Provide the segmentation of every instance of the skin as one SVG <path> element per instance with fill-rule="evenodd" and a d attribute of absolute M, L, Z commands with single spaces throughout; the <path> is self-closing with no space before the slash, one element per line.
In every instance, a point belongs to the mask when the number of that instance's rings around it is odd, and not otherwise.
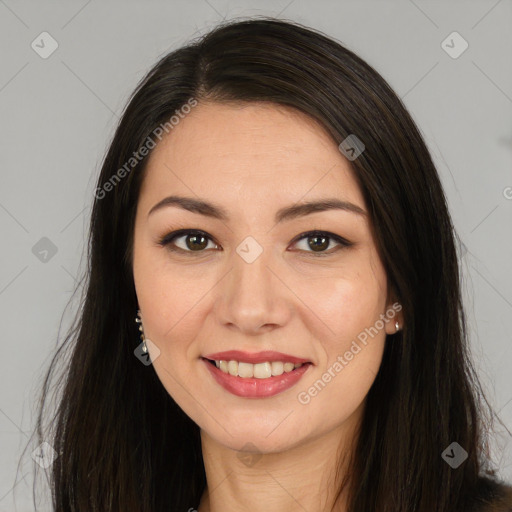
<path fill-rule="evenodd" d="M 384 325 L 352 359 L 306 404 L 298 401 L 298 393 L 306 391 L 347 352 L 358 335 L 389 311 L 395 302 L 388 291 L 386 275 L 374 243 L 368 217 L 341 210 L 321 211 L 276 224 L 274 214 L 284 206 L 331 197 L 349 201 L 366 211 L 366 205 L 349 163 L 330 136 L 316 121 L 295 110 L 266 103 L 235 104 L 200 103 L 153 149 L 140 193 L 135 224 L 133 272 L 145 335 L 161 351 L 152 364 L 165 389 L 200 428 L 207 483 L 198 512 L 217 512 L 228 510 L 278 512 L 302 507 L 311 512 L 346 509 L 346 489 L 335 503 L 339 480 L 334 479 L 339 457 L 347 454 L 354 443 L 367 395 L 381 363 L 387 334 L 395 334 L 395 320 L 403 326 L 400 312 Z M 215 382 L 200 357 L 210 353 L 232 349 L 249 351 L 273 350 L 307 359 L 313 363 L 299 382 L 277 396 L 255 399 L 234 396 Z M 203 199 L 225 208 L 231 218 L 225 222 L 170 205 L 147 215 L 154 205 L 171 194 Z M 157 242 L 171 231 L 184 228 L 205 231 L 211 239 L 206 248 L 196 251 L 185 235 L 173 241 L 187 253 L 177 253 Z M 297 240 L 297 235 L 316 229 L 332 233 L 353 242 L 348 248 L 331 239 L 322 256 L 308 245 L 308 239 Z M 253 237 L 264 250 L 254 262 L 248 264 L 235 250 L 247 236 Z"/>

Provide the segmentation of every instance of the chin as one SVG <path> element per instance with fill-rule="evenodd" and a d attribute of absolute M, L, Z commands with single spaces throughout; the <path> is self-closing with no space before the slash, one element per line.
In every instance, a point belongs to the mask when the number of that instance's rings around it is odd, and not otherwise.
<path fill-rule="evenodd" d="M 268 438 L 253 429 L 246 429 L 231 436 L 225 432 L 213 432 L 206 434 L 212 439 L 225 447 L 238 452 L 245 452 L 257 454 L 264 454 L 279 453 L 291 449 L 300 444 L 303 440 L 296 437 L 292 437 L 288 434 L 280 436 L 271 434 Z M 205 432 L 202 429 L 202 434 Z"/>

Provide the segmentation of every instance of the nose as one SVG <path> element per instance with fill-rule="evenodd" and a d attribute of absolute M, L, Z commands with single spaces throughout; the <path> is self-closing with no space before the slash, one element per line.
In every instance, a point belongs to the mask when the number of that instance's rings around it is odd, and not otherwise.
<path fill-rule="evenodd" d="M 231 270 L 219 284 L 216 301 L 216 311 L 218 319 L 222 324 L 247 335 L 254 335 L 283 326 L 288 322 L 291 316 L 292 306 L 291 299 L 293 295 L 276 269 L 278 265 L 273 264 L 268 250 L 264 250 L 256 260 L 250 263 L 246 261 L 237 253 L 233 253 Z"/>

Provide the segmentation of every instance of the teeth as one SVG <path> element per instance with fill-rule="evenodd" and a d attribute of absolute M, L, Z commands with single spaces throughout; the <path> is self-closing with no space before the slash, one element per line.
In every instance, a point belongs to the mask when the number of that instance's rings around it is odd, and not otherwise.
<path fill-rule="evenodd" d="M 262 379 L 271 377 L 271 365 L 268 361 L 263 363 L 259 363 L 254 365 L 254 377 L 257 378 Z"/>
<path fill-rule="evenodd" d="M 238 368 L 238 362 L 233 360 L 228 362 L 228 373 L 233 376 L 237 376 Z"/>
<path fill-rule="evenodd" d="M 284 370 L 285 372 L 289 372 L 293 370 L 294 368 L 294 364 L 289 362 L 285 362 L 287 363 L 284 363 Z"/>
<path fill-rule="evenodd" d="M 239 362 L 234 360 L 226 361 L 222 360 L 218 361 L 216 359 L 215 366 L 225 373 L 228 373 L 233 376 L 238 376 L 242 378 L 252 378 L 265 379 L 274 376 L 279 376 L 286 372 L 290 372 L 297 368 L 301 367 L 303 363 L 296 363 L 276 361 L 253 364 L 245 362 Z"/>
<path fill-rule="evenodd" d="M 238 374 L 240 377 L 247 378 L 252 378 L 254 373 L 254 365 L 249 363 L 242 362 L 236 363 L 234 360 L 235 364 L 238 364 Z"/>
<path fill-rule="evenodd" d="M 277 376 L 281 375 L 284 371 L 283 365 L 284 366 L 283 362 L 277 361 L 273 361 L 271 364 L 271 372 L 273 376 Z"/>

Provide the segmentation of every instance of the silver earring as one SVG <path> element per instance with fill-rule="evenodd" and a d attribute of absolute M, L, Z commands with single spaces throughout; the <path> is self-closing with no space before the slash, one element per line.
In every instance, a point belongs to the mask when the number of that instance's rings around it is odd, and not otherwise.
<path fill-rule="evenodd" d="M 398 332 L 400 329 L 399 323 L 397 320 L 395 323 L 396 332 Z"/>
<path fill-rule="evenodd" d="M 140 337 L 141 340 L 143 344 L 142 347 L 142 351 L 147 354 L 148 348 L 147 350 L 147 345 L 144 334 L 143 329 L 142 323 L 141 314 L 140 310 L 137 310 L 137 317 L 135 318 L 135 322 L 139 324 L 139 331 L 141 332 Z"/>

